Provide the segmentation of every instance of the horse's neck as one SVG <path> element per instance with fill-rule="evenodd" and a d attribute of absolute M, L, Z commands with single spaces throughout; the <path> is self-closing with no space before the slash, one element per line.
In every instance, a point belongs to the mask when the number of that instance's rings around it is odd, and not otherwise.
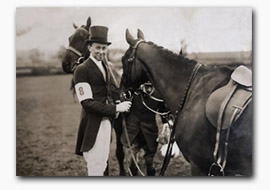
<path fill-rule="evenodd" d="M 163 57 L 157 52 L 161 51 L 158 47 L 150 45 L 143 43 L 138 50 L 137 55 L 140 60 L 143 64 L 150 78 L 150 79 L 157 91 L 164 100 L 170 111 L 174 113 L 178 108 L 179 104 L 181 100 L 184 95 L 186 87 L 190 78 L 191 74 L 195 64 L 190 62 L 190 64 L 179 62 L 174 62 L 170 61 Z"/>

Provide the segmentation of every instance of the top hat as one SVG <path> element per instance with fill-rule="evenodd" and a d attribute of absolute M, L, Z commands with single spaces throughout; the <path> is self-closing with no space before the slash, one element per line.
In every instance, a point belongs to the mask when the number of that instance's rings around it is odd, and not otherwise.
<path fill-rule="evenodd" d="M 94 42 L 104 44 L 110 45 L 112 43 L 107 41 L 108 28 L 104 26 L 92 26 L 90 29 L 90 36 L 88 40 L 85 41 L 88 43 L 92 43 Z"/>

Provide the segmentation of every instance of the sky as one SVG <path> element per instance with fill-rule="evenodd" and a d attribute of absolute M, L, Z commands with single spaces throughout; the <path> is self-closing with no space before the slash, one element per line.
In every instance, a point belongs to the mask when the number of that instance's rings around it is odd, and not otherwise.
<path fill-rule="evenodd" d="M 108 39 L 112 42 L 111 48 L 116 48 L 127 49 L 128 45 L 125 39 L 125 30 L 128 28 L 132 35 L 136 37 L 138 28 L 142 30 L 145 36 L 146 41 L 151 41 L 172 51 L 179 52 L 183 39 L 187 45 L 187 53 L 198 52 L 213 52 L 236 51 L 252 51 L 252 8 L 190 8 L 168 7 L 107 7 L 47 7 L 18 7 L 16 11 L 16 51 L 25 50 L 30 50 L 36 48 L 45 52 L 56 52 L 61 46 L 68 47 L 68 37 L 74 32 L 73 23 L 79 26 L 86 24 L 86 20 L 90 16 L 92 20 L 92 25 L 103 25 L 109 27 Z"/>

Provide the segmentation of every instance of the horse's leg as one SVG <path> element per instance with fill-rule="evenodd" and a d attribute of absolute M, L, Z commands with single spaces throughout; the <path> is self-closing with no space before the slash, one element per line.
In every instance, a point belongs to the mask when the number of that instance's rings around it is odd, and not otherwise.
<path fill-rule="evenodd" d="M 121 115 L 119 115 L 119 116 L 114 122 L 114 127 L 116 135 L 116 156 L 119 164 L 120 176 L 125 176 L 126 174 L 124 167 L 124 156 L 123 144 L 121 142 L 121 136 L 123 131 L 122 124 L 122 119 L 123 119 Z"/>
<path fill-rule="evenodd" d="M 207 174 L 201 169 L 200 169 L 198 165 L 193 162 L 193 160 L 190 160 L 191 170 L 192 176 L 206 176 Z"/>
<path fill-rule="evenodd" d="M 154 157 L 156 153 L 158 146 L 158 144 L 156 140 L 158 136 L 158 128 L 154 120 L 153 123 L 145 121 L 141 121 L 141 128 L 145 130 L 142 130 L 140 143 L 145 152 L 144 157 L 147 170 L 147 176 L 155 176 L 155 172 L 156 172 L 154 165 Z"/>
<path fill-rule="evenodd" d="M 146 157 L 145 160 L 146 165 L 147 169 L 147 176 L 155 176 L 155 173 L 156 171 L 153 165 L 153 159 L 155 158 L 151 157 Z"/>
<path fill-rule="evenodd" d="M 156 171 L 154 167 L 154 156 L 156 152 L 157 148 L 157 144 L 155 148 L 155 149 L 150 150 L 147 144 L 146 143 L 143 147 L 143 148 L 145 152 L 145 156 L 144 154 L 145 163 L 147 168 L 147 176 L 155 176 L 155 173 Z"/>

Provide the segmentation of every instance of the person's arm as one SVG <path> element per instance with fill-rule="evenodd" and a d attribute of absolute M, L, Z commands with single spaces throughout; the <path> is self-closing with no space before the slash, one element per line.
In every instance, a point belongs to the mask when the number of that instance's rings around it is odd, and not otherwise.
<path fill-rule="evenodd" d="M 118 112 L 123 112 L 130 108 L 130 103 L 124 102 L 126 103 L 115 105 L 108 104 L 97 101 L 93 98 L 92 90 L 90 85 L 87 81 L 87 77 L 88 73 L 86 69 L 80 66 L 76 69 L 75 74 L 75 88 L 78 99 L 85 111 L 90 112 L 101 115 L 102 116 L 113 116 Z"/>
<path fill-rule="evenodd" d="M 116 105 L 107 104 L 99 102 L 100 101 L 96 101 L 93 99 L 86 99 L 82 101 L 81 100 L 81 104 L 85 111 L 90 112 L 101 115 L 102 116 L 109 116 L 107 117 L 114 116 L 116 113 Z"/>
<path fill-rule="evenodd" d="M 126 112 L 130 109 L 131 105 L 131 102 L 129 101 L 122 102 L 116 105 L 106 104 L 100 102 L 93 99 L 86 99 L 81 102 L 81 104 L 86 111 L 91 112 L 102 115 L 103 116 L 113 116 L 117 113 L 122 112 Z"/>

